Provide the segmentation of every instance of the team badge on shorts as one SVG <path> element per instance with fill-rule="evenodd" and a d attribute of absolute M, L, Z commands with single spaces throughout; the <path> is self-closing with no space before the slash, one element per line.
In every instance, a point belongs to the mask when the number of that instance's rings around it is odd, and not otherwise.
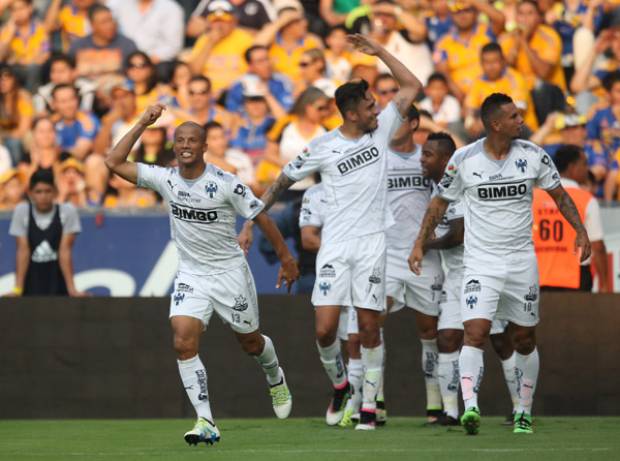
<path fill-rule="evenodd" d="M 466 303 L 469 308 L 472 309 L 476 306 L 478 301 L 478 297 L 473 295 L 471 295 L 466 298 Z"/>
<path fill-rule="evenodd" d="M 538 287 L 535 285 L 533 285 L 529 287 L 529 292 L 524 297 L 525 300 L 529 302 L 534 302 L 537 300 L 538 296 L 537 291 L 538 293 Z"/>
<path fill-rule="evenodd" d="M 178 292 L 174 294 L 173 299 L 174 302 L 176 306 L 177 306 L 184 301 L 185 295 L 185 293 L 180 293 Z"/>
<path fill-rule="evenodd" d="M 232 308 L 233 310 L 241 312 L 247 310 L 248 306 L 247 299 L 242 295 L 238 295 L 240 296 L 233 298 L 235 299 L 235 303 L 233 307 Z"/>
<path fill-rule="evenodd" d="M 380 276 L 381 274 L 380 268 L 376 267 L 375 266 L 372 273 L 369 277 L 368 281 L 372 284 L 380 284 L 382 280 Z"/>
<path fill-rule="evenodd" d="M 325 297 L 331 288 L 331 284 L 327 282 L 321 282 L 319 285 L 319 289 L 322 293 Z"/>

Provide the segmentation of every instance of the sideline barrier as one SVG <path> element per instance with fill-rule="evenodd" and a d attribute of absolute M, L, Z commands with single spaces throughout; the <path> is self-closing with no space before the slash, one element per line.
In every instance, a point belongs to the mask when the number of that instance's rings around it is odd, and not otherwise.
<path fill-rule="evenodd" d="M 192 417 L 193 413 L 180 382 L 167 317 L 169 300 L 160 298 L 103 298 L 77 299 L 57 298 L 7 299 L 0 299 L 0 418 L 85 418 Z M 537 415 L 620 415 L 620 342 L 617 335 L 620 322 L 620 296 L 551 293 L 542 295 L 542 320 L 538 333 L 541 369 L 534 410 Z M 294 397 L 293 416 L 323 416 L 329 400 L 329 384 L 319 363 L 313 336 L 313 313 L 307 296 L 260 296 L 262 331 L 273 339 Z M 201 355 L 206 365 L 213 410 L 216 417 L 271 417 L 272 411 L 264 377 L 254 360 L 242 353 L 231 332 L 214 315 L 202 342 Z M 423 415 L 425 402 L 424 382 L 420 366 L 420 346 L 414 327 L 413 312 L 403 310 L 389 317 L 386 324 L 387 365 L 386 402 L 390 415 Z M 498 357 L 487 349 L 480 403 L 484 414 L 506 415 L 511 408 Z"/>

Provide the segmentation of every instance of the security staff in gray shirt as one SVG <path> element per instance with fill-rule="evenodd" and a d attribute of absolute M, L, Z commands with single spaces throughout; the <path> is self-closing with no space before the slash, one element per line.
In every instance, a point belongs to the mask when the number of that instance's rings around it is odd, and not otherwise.
<path fill-rule="evenodd" d="M 13 214 L 9 234 L 15 237 L 17 246 L 16 265 L 16 279 L 12 294 L 16 296 L 68 295 L 73 296 L 82 296 L 87 295 L 75 289 L 72 260 L 72 250 L 76 235 L 81 231 L 79 217 L 75 208 L 69 204 L 55 204 L 56 190 L 52 170 L 38 169 L 31 177 L 29 187 L 29 201 L 18 205 Z"/>

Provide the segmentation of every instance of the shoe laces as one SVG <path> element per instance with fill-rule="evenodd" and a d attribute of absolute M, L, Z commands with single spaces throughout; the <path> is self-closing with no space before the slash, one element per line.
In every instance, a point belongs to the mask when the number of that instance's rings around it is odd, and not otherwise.
<path fill-rule="evenodd" d="M 273 402 L 277 405 L 283 405 L 287 403 L 289 399 L 289 393 L 284 384 L 282 384 L 272 387 L 270 390 Z"/>
<path fill-rule="evenodd" d="M 531 421 L 529 420 L 524 412 L 522 412 L 516 422 L 517 425 L 522 428 L 527 428 L 531 427 Z"/>

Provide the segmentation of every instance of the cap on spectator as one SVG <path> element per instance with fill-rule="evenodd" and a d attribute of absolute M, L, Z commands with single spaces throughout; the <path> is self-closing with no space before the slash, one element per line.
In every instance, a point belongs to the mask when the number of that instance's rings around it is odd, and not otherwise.
<path fill-rule="evenodd" d="M 80 173 L 83 174 L 85 173 L 85 169 L 84 164 L 80 161 L 72 157 L 70 157 L 62 162 L 59 167 L 60 172 L 63 172 L 69 169 L 74 169 Z"/>
<path fill-rule="evenodd" d="M 561 130 L 566 128 L 570 128 L 580 126 L 585 126 L 587 123 L 587 118 L 585 115 L 571 114 L 562 114 L 556 119 L 555 126 L 556 130 Z"/>
<path fill-rule="evenodd" d="M 292 9 L 303 14 L 304 12 L 304 8 L 299 0 L 273 0 L 273 4 L 278 14 L 282 13 L 282 10 L 288 9 Z"/>
<path fill-rule="evenodd" d="M 118 76 L 106 81 L 103 85 L 103 90 L 107 95 L 111 96 L 114 90 L 120 89 L 133 94 L 135 90 L 134 83 L 130 80 L 123 77 Z"/>
<path fill-rule="evenodd" d="M 10 168 L 0 175 L 0 185 L 5 185 L 8 181 L 17 176 L 20 180 L 18 170 L 14 168 Z"/>
<path fill-rule="evenodd" d="M 472 8 L 471 4 L 466 3 L 458 0 L 450 0 L 448 4 L 449 8 L 451 12 L 457 12 L 465 10 Z"/>
<path fill-rule="evenodd" d="M 227 18 L 233 16 L 235 11 L 234 7 L 231 3 L 226 0 L 214 0 L 208 4 L 207 9 L 207 18 Z"/>
<path fill-rule="evenodd" d="M 334 82 L 327 78 L 320 78 L 312 83 L 312 87 L 313 86 L 319 89 L 329 98 L 334 98 L 337 87 Z"/>
<path fill-rule="evenodd" d="M 250 74 L 246 74 L 246 75 L 242 77 L 241 81 L 243 89 L 243 97 L 248 98 L 264 98 L 265 94 L 264 90 L 260 86 L 260 80 L 258 76 Z"/>

